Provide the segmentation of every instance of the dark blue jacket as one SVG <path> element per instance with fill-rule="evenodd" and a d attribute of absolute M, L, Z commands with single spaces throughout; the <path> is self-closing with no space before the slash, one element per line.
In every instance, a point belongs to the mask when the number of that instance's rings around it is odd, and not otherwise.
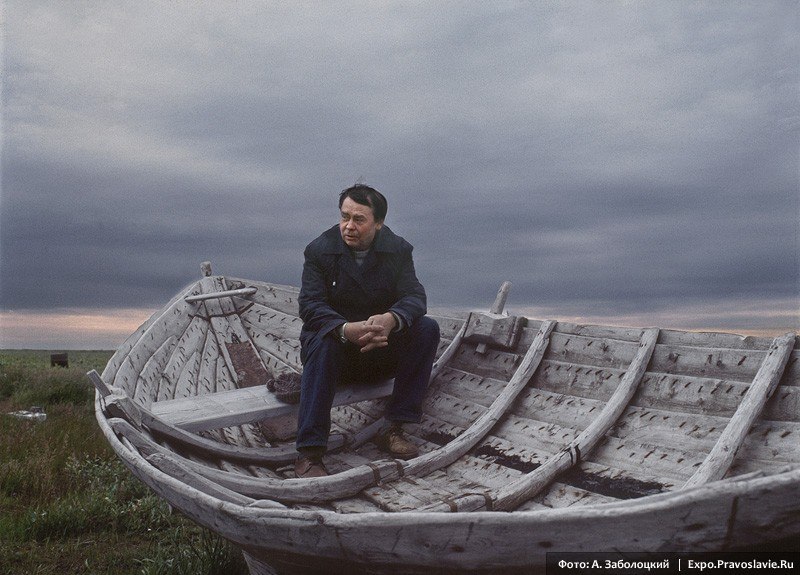
<path fill-rule="evenodd" d="M 413 246 L 401 237 L 396 235 L 385 225 L 379 230 L 363 264 L 359 266 L 340 234 L 339 226 L 335 225 L 306 246 L 301 290 L 299 297 L 299 314 L 304 323 L 300 336 L 303 359 L 314 338 L 324 337 L 346 321 L 362 321 L 373 315 L 393 311 L 401 317 L 407 328 L 427 312 L 425 289 L 416 277 L 412 256 Z"/>

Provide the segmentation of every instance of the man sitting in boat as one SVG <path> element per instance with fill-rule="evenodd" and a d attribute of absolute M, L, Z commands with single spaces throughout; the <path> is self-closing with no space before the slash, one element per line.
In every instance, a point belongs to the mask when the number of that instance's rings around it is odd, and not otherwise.
<path fill-rule="evenodd" d="M 306 247 L 299 306 L 303 325 L 300 337 L 303 368 L 296 443 L 299 454 L 295 466 L 296 477 L 316 477 L 328 475 L 321 458 L 325 452 L 331 423 L 330 411 L 338 382 L 373 382 L 395 376 L 394 389 L 386 409 L 387 427 L 377 436 L 376 443 L 394 457 L 408 459 L 417 456 L 417 447 L 404 436 L 402 424 L 420 421 L 422 404 L 439 341 L 439 325 L 426 315 L 426 293 L 415 273 L 411 245 L 384 225 L 388 205 L 383 195 L 372 187 L 358 184 L 341 192 L 339 199 L 340 222 L 323 233 Z"/>

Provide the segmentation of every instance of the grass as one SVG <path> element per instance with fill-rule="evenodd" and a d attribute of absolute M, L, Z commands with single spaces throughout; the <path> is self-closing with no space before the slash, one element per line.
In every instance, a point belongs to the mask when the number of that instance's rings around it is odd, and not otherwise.
<path fill-rule="evenodd" d="M 0 351 L 0 510 L 0 575 L 99 574 L 141 575 L 174 574 L 200 575 L 247 574 L 247 568 L 238 550 L 222 539 L 171 511 L 167 504 L 146 488 L 118 461 L 99 430 L 94 417 L 94 393 L 84 373 L 93 368 L 100 372 L 112 353 L 101 351 L 69 352 L 69 368 L 50 367 L 48 351 Z M 48 415 L 45 422 L 34 422 L 9 416 L 8 412 L 26 409 L 40 405 Z"/>

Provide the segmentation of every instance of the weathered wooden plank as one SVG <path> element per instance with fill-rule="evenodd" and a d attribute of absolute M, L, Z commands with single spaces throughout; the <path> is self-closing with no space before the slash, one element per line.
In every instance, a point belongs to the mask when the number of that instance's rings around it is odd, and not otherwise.
<path fill-rule="evenodd" d="M 765 357 L 767 351 L 759 350 L 739 350 L 723 348 L 712 348 L 666 345 L 658 345 L 653 355 L 651 370 L 664 373 L 704 377 L 749 382 L 753 379 Z"/>
<path fill-rule="evenodd" d="M 378 506 L 382 511 L 402 511 L 419 507 L 418 493 L 404 485 L 403 477 L 389 483 L 383 483 L 365 488 L 361 495 L 362 497 Z M 326 461 L 329 471 L 336 472 L 371 463 L 372 459 L 353 453 L 344 453 L 327 456 Z"/>
<path fill-rule="evenodd" d="M 533 384 L 537 389 L 606 402 L 610 398 L 619 382 L 624 376 L 624 370 L 569 363 L 545 359 L 536 375 Z"/>
<path fill-rule="evenodd" d="M 244 323 L 250 331 L 251 339 L 262 358 L 265 358 L 265 362 L 274 370 L 288 365 L 294 371 L 298 372 L 302 370 L 302 365 L 300 353 L 300 343 L 296 340 L 284 339 L 258 329 L 249 321 L 245 318 Z"/>
<path fill-rule="evenodd" d="M 519 354 L 490 349 L 484 356 L 478 353 L 474 344 L 462 343 L 449 362 L 449 366 L 474 374 L 497 379 L 507 381 L 513 376 L 521 357 Z"/>
<path fill-rule="evenodd" d="M 219 348 L 215 337 L 207 337 L 203 349 L 200 362 L 200 369 L 198 375 L 197 395 L 207 395 L 216 392 L 216 383 L 215 383 L 217 368 L 217 361 L 219 357 Z"/>
<path fill-rule="evenodd" d="M 767 420 L 794 422 L 800 421 L 800 387 L 779 385 L 765 406 L 763 414 L 763 418 Z"/>
<path fill-rule="evenodd" d="M 746 383 L 715 378 L 696 377 L 677 375 L 651 371 L 646 375 L 638 392 L 633 401 L 634 405 L 646 408 L 682 413 L 726 417 L 730 417 L 736 410 L 750 384 Z"/>
<path fill-rule="evenodd" d="M 236 389 L 236 384 L 223 357 L 220 355 L 217 359 L 216 366 L 215 393 L 232 390 Z"/>
<path fill-rule="evenodd" d="M 465 323 L 465 318 L 453 317 L 445 315 L 434 313 L 429 310 L 428 317 L 435 320 L 439 324 L 440 330 L 440 338 L 448 340 L 452 340 L 463 327 Z"/>
<path fill-rule="evenodd" d="M 603 495 L 584 489 L 563 483 L 555 482 L 539 495 L 517 507 L 517 511 L 530 511 L 544 508 L 551 509 L 561 509 L 571 507 L 578 507 L 602 504 L 606 504 L 617 501 L 615 498 Z"/>
<path fill-rule="evenodd" d="M 701 452 L 707 452 L 713 447 L 728 421 L 727 417 L 666 411 L 636 406 L 629 406 L 610 431 L 610 435 L 631 442 L 659 445 L 680 445 L 685 449 Z"/>
<path fill-rule="evenodd" d="M 353 404 L 342 404 L 344 405 L 334 406 L 331 411 L 331 419 L 340 429 L 350 437 L 375 421 L 375 418 L 368 416 Z"/>
<path fill-rule="evenodd" d="M 588 426 L 603 406 L 603 402 L 544 390 L 529 386 L 518 396 L 508 414 L 532 418 L 545 423 L 555 423 L 562 426 L 582 429 Z M 435 400 L 437 392 L 442 392 L 463 402 L 469 402 L 487 407 L 507 383 L 498 380 L 476 376 L 450 368 L 440 379 L 441 383 L 430 396 L 431 401 Z M 449 409 L 444 404 L 438 409 Z"/>
<path fill-rule="evenodd" d="M 604 338 L 595 338 L 568 334 L 554 333 L 551 346 L 545 359 L 588 366 L 594 366 L 600 368 L 608 368 L 625 369 L 631 362 L 635 356 L 638 348 L 638 342 L 633 342 Z"/>
<path fill-rule="evenodd" d="M 289 339 L 298 340 L 302 326 L 302 321 L 299 317 L 285 313 L 279 310 L 274 309 L 258 304 L 252 304 L 248 306 L 237 306 L 240 310 L 239 315 L 243 322 L 248 325 L 250 332 L 257 331 L 261 333 L 269 334 L 279 339 Z"/>
<path fill-rule="evenodd" d="M 158 450 L 143 456 L 146 461 L 163 472 L 177 479 L 188 486 L 221 500 L 243 505 L 253 504 L 255 500 L 224 487 L 194 472 L 177 456 L 162 450 Z M 124 437 L 130 441 L 131 436 L 138 433 L 127 421 L 110 419 L 109 423 L 114 430 L 124 429 Z M 269 507 L 279 509 L 285 507 L 277 502 L 269 502 Z M 135 446 L 135 442 L 130 442 Z"/>
<path fill-rule="evenodd" d="M 146 328 L 131 349 L 114 373 L 113 380 L 110 376 L 111 369 L 108 371 L 109 375 L 103 375 L 105 380 L 122 389 L 132 397 L 135 395 L 135 387 L 142 369 L 150 358 L 161 346 L 165 340 L 171 336 L 179 336 L 185 332 L 192 320 L 188 312 L 188 304 L 180 300 L 162 314 Z"/>
<path fill-rule="evenodd" d="M 726 478 L 721 481 L 727 481 L 731 479 L 738 479 L 739 476 L 751 473 L 759 473 L 763 475 L 771 475 L 787 471 L 787 464 L 785 461 L 761 459 L 753 459 L 737 457 L 731 467 Z M 788 465 L 797 468 L 796 461 Z"/>
<path fill-rule="evenodd" d="M 774 421 L 759 420 L 753 424 L 736 456 L 737 459 L 765 460 L 791 463 L 800 461 L 800 423 L 796 422 Z"/>
<path fill-rule="evenodd" d="M 152 383 L 157 386 L 157 401 L 175 398 L 177 384 L 181 374 L 192 355 L 207 337 L 208 333 L 208 323 L 200 318 L 194 317 L 181 335 L 166 365 L 161 372 L 160 376 Z"/>
<path fill-rule="evenodd" d="M 701 464 L 705 452 L 690 451 L 673 444 L 663 445 L 649 444 L 612 437 L 607 435 L 588 457 L 599 464 L 621 469 L 634 474 L 646 473 L 663 478 L 661 483 L 674 483 L 676 479 L 683 481 Z M 534 417 L 525 417 L 508 414 L 493 429 L 485 441 L 491 442 L 493 438 L 503 439 L 513 445 L 523 445 L 533 452 L 543 457 L 557 453 L 563 446 L 576 438 L 580 432 L 575 428 L 539 421 Z M 444 403 L 437 413 L 429 413 L 435 423 L 425 428 L 429 432 L 438 431 L 445 435 L 439 442 L 446 443 L 483 412 L 483 407 L 462 402 L 459 398 L 442 393 L 435 401 Z M 536 415 L 546 419 L 546 413 L 537 411 Z M 447 431 L 446 426 L 451 426 L 453 431 Z"/>
<path fill-rule="evenodd" d="M 676 482 L 672 468 L 686 454 L 668 448 L 659 451 L 647 446 L 631 446 L 611 438 L 612 457 L 603 457 L 601 462 L 583 461 L 577 471 L 562 475 L 560 481 L 581 489 L 592 490 L 611 496 L 628 498 L 639 497 L 671 489 Z M 516 435 L 510 434 L 501 438 L 495 435 L 489 436 L 471 452 L 476 457 L 522 473 L 528 473 L 536 469 L 553 454 L 557 453 L 557 448 L 543 449 L 526 440 L 524 433 Z M 418 434 L 437 444 L 445 444 L 460 433 L 463 429 L 424 418 Z M 662 469 L 645 468 L 641 463 L 651 457 L 661 464 Z M 506 485 L 510 476 L 504 472 L 500 476 L 500 481 L 492 480 L 488 482 L 502 486 Z M 474 500 L 483 505 L 486 501 L 483 488 L 480 497 Z M 497 467 L 487 468 L 482 472 L 499 471 Z M 578 432 L 574 431 L 564 437 L 576 437 Z M 680 483 L 689 475 L 688 471 L 681 476 Z M 541 495 L 533 497 L 534 501 L 541 501 Z M 701 463 L 702 458 L 695 458 L 697 466 Z M 535 430 L 530 437 L 539 436 Z M 557 444 L 563 447 L 563 441 Z M 487 482 L 482 485 L 486 489 Z"/>
<path fill-rule="evenodd" d="M 198 303 L 205 311 L 206 317 L 211 324 L 213 332 L 217 339 L 219 348 L 238 387 L 243 387 L 263 383 L 267 370 L 260 358 L 247 330 L 243 326 L 238 314 L 239 311 L 229 296 L 216 299 L 204 300 Z M 224 278 L 218 276 L 203 278 L 200 283 L 200 287 L 204 293 L 227 291 L 227 284 Z"/>
<path fill-rule="evenodd" d="M 299 295 L 299 288 L 268 283 L 253 282 L 236 278 L 229 278 L 228 282 L 233 285 L 240 283 L 243 285 L 254 285 L 259 289 L 256 293 L 249 296 L 247 300 L 278 310 L 290 315 L 299 316 L 299 307 L 297 299 Z"/>
<path fill-rule="evenodd" d="M 188 431 L 197 431 L 256 422 L 265 419 L 297 413 L 297 404 L 280 403 L 265 385 L 219 392 L 213 394 L 159 402 L 152 404 L 153 414 L 170 424 Z M 343 386 L 334 399 L 335 405 L 385 397 L 391 394 L 393 386 L 393 379 L 379 384 L 371 385 Z"/>
<path fill-rule="evenodd" d="M 642 330 L 641 328 L 599 325 L 581 324 L 559 321 L 555 331 L 557 333 L 568 336 L 580 336 L 596 340 L 617 340 L 631 343 L 635 345 L 639 342 Z"/>
<path fill-rule="evenodd" d="M 136 389 L 133 396 L 134 400 L 146 407 L 157 399 L 158 386 L 157 383 L 166 364 L 169 360 L 170 356 L 176 345 L 177 339 L 174 335 L 168 337 L 146 362 L 141 371 L 137 379 Z"/>
<path fill-rule="evenodd" d="M 741 382 L 718 379 L 652 372 L 652 363 L 632 401 L 633 405 L 663 410 L 720 416 L 730 416 L 738 406 L 749 385 Z M 604 401 L 610 396 L 624 372 L 616 369 L 602 368 L 545 360 L 536 376 L 535 386 L 551 392 Z M 784 419 L 793 417 L 791 409 L 775 405 L 774 409 Z"/>
<path fill-rule="evenodd" d="M 728 470 L 752 425 L 761 412 L 765 403 L 774 390 L 782 374 L 795 343 L 795 333 L 789 333 L 775 340 L 760 367 L 740 406 L 721 435 L 718 441 L 701 466 L 685 484 L 684 489 L 698 486 L 722 478 Z"/>
<path fill-rule="evenodd" d="M 199 374 L 201 357 L 202 353 L 198 350 L 194 350 L 189 359 L 184 365 L 182 370 L 175 385 L 175 399 L 193 397 L 197 395 L 197 378 Z"/>
<path fill-rule="evenodd" d="M 679 445 L 662 445 L 650 444 L 622 439 L 611 436 L 605 436 L 588 458 L 593 462 L 632 472 L 642 473 L 658 477 L 661 482 L 674 484 L 686 480 L 701 464 L 704 458 L 704 453 L 686 449 Z"/>
<path fill-rule="evenodd" d="M 736 350 L 758 350 L 767 351 L 770 347 L 774 338 L 768 337 L 744 336 L 730 333 L 712 332 L 696 332 L 666 329 L 662 329 L 658 343 L 670 346 L 685 346 L 703 348 L 724 348 Z"/>
<path fill-rule="evenodd" d="M 416 478 L 408 478 L 404 477 L 392 482 L 370 487 L 364 490 L 364 495 L 374 502 L 383 510 L 389 512 L 399 512 L 415 510 L 425 505 L 433 499 L 448 497 L 453 495 L 426 481 Z"/>
<path fill-rule="evenodd" d="M 797 337 L 795 344 L 795 349 L 790 356 L 782 378 L 780 383 L 784 386 L 789 386 L 800 387 L 800 337 Z"/>
<path fill-rule="evenodd" d="M 367 513 L 377 513 L 385 511 L 364 496 L 359 495 L 355 497 L 335 500 L 330 502 L 332 509 L 338 513 L 346 514 Z"/>

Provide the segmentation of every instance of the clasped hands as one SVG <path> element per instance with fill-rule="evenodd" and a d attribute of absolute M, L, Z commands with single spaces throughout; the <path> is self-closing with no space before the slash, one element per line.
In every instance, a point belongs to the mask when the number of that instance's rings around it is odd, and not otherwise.
<path fill-rule="evenodd" d="M 366 321 L 352 322 L 348 322 L 344 327 L 344 335 L 347 340 L 359 347 L 362 353 L 377 348 L 388 346 L 388 337 L 390 332 L 397 327 L 397 322 L 394 315 L 390 312 L 371 316 Z"/>

